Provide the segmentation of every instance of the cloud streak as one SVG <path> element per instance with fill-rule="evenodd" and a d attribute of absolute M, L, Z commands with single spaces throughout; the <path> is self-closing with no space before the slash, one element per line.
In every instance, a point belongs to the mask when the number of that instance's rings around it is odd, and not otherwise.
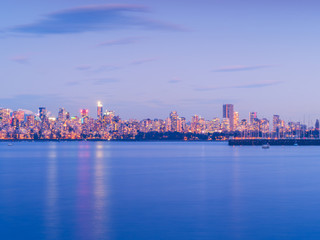
<path fill-rule="evenodd" d="M 16 57 L 12 57 L 11 60 L 17 63 L 24 64 L 28 63 L 29 59 L 29 57 L 25 56 L 14 56 Z"/>
<path fill-rule="evenodd" d="M 181 27 L 171 24 L 161 22 L 141 17 L 140 15 L 145 13 L 148 11 L 144 6 L 137 5 L 106 4 L 108 5 L 98 5 L 78 7 L 69 9 L 62 11 L 49 14 L 38 21 L 27 25 L 15 26 L 8 31 L 26 34 L 38 34 L 42 35 L 57 34 L 64 34 L 79 33 L 97 31 L 103 31 L 117 29 L 135 28 L 150 29 L 173 30 L 183 30 Z"/>
<path fill-rule="evenodd" d="M 135 60 L 130 63 L 133 65 L 140 65 L 146 63 L 152 62 L 156 60 L 155 58 L 146 58 L 148 59 L 143 59 Z"/>
<path fill-rule="evenodd" d="M 124 45 L 133 44 L 139 41 L 140 38 L 125 38 L 121 39 L 111 40 L 104 42 L 100 43 L 96 46 L 101 47 L 102 47 L 118 45 Z"/>
<path fill-rule="evenodd" d="M 261 69 L 266 68 L 272 67 L 272 65 L 257 65 L 249 66 L 241 65 L 237 65 L 235 66 L 227 66 L 223 67 L 213 70 L 213 72 L 232 72 L 245 71 L 249 71 Z"/>
<path fill-rule="evenodd" d="M 231 89 L 245 89 L 256 88 L 260 88 L 272 86 L 277 85 L 283 82 L 281 81 L 273 81 L 271 82 L 258 83 L 248 84 L 239 85 L 227 86 L 210 87 L 200 88 L 196 88 L 193 90 L 198 91 L 212 91 L 216 90 Z"/>
<path fill-rule="evenodd" d="M 176 77 L 172 79 L 167 82 L 171 84 L 176 84 L 181 82 L 181 79 L 180 78 L 176 78 Z"/>
<path fill-rule="evenodd" d="M 102 78 L 98 79 L 93 79 L 93 84 L 96 85 L 102 85 L 110 83 L 114 83 L 119 82 L 119 80 L 111 78 Z"/>
<path fill-rule="evenodd" d="M 75 69 L 80 71 L 93 73 L 106 72 L 117 70 L 122 68 L 119 66 L 107 64 L 103 64 L 105 65 L 96 66 L 88 65 L 84 65 L 76 66 Z"/>

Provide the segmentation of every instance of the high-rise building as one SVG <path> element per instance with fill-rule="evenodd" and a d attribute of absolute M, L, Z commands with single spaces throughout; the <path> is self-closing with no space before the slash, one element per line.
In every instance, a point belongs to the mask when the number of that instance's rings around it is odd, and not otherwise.
<path fill-rule="evenodd" d="M 58 121 L 60 122 L 64 122 L 66 119 L 66 113 L 67 113 L 65 109 L 64 108 L 60 108 L 58 114 Z"/>
<path fill-rule="evenodd" d="M 82 109 L 80 110 L 81 116 L 82 118 L 87 117 L 88 117 L 88 109 Z"/>
<path fill-rule="evenodd" d="M 13 127 L 16 129 L 19 129 L 19 119 L 17 118 L 12 118 L 11 125 Z"/>
<path fill-rule="evenodd" d="M 187 130 L 186 121 L 185 117 L 181 117 L 181 130 L 182 132 L 186 132 Z"/>
<path fill-rule="evenodd" d="M 0 111 L 0 122 L 4 124 L 9 123 L 10 119 L 10 110 L 8 109 L 1 108 Z"/>
<path fill-rule="evenodd" d="M 176 111 L 174 111 L 170 113 L 171 127 L 171 131 L 176 132 L 177 132 L 179 127 L 178 126 L 178 121 L 179 117 Z"/>
<path fill-rule="evenodd" d="M 252 124 L 254 123 L 255 119 L 257 119 L 257 112 L 250 112 L 249 115 L 249 123 Z"/>
<path fill-rule="evenodd" d="M 320 127 L 319 120 L 320 119 L 316 119 L 315 128 L 317 130 L 319 130 L 319 125 Z"/>
<path fill-rule="evenodd" d="M 167 132 L 171 131 L 171 126 L 172 126 L 171 122 L 171 118 L 168 117 L 165 122 L 165 131 Z"/>
<path fill-rule="evenodd" d="M 273 132 L 277 132 L 278 129 L 279 131 L 280 123 L 280 119 L 279 115 L 273 115 Z"/>
<path fill-rule="evenodd" d="M 27 115 L 26 118 L 27 122 L 26 120 L 28 126 L 30 126 L 34 125 L 35 121 L 35 116 L 33 115 Z"/>
<path fill-rule="evenodd" d="M 14 111 L 13 114 L 13 118 L 14 118 L 18 119 L 19 123 L 23 122 L 24 120 L 24 116 L 25 114 L 23 110 L 17 110 L 19 111 Z"/>
<path fill-rule="evenodd" d="M 47 111 L 45 107 L 39 107 L 39 117 L 41 121 L 44 121 L 47 117 Z"/>
<path fill-rule="evenodd" d="M 238 112 L 234 112 L 234 130 L 238 130 L 237 129 L 239 125 L 239 113 Z"/>
<path fill-rule="evenodd" d="M 103 114 L 103 106 L 101 102 L 99 100 L 97 107 L 97 118 L 100 119 L 102 118 Z"/>
<path fill-rule="evenodd" d="M 229 125 L 230 131 L 233 131 L 234 129 L 234 105 L 232 104 L 224 104 L 223 107 L 223 118 L 228 119 L 229 121 Z"/>
<path fill-rule="evenodd" d="M 192 115 L 191 126 L 191 131 L 196 133 L 200 132 L 199 127 L 199 117 L 198 115 L 194 115 L 193 117 Z"/>

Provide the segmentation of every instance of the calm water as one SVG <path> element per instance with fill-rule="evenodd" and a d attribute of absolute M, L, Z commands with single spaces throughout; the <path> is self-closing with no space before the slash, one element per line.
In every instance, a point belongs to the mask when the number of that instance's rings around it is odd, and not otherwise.
<path fill-rule="evenodd" d="M 0 234 L 2 239 L 115 239 L 119 240 L 200 239 L 320 239 L 320 147 L 275 147 L 265 150 L 260 147 L 230 147 L 223 143 L 193 143 L 187 142 L 177 143 L 159 142 L 155 143 L 77 142 L 51 143 L 16 143 L 11 147 L 4 143 L 0 143 Z"/>

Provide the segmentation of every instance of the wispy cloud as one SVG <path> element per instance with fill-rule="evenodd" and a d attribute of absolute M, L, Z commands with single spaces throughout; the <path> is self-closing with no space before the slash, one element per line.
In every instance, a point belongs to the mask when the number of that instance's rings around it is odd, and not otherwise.
<path fill-rule="evenodd" d="M 196 88 L 193 90 L 198 91 L 211 91 L 215 90 L 230 89 L 245 89 L 256 88 L 260 88 L 267 87 L 280 84 L 283 81 L 272 81 L 270 82 L 257 83 L 247 84 L 238 85 L 228 86 L 222 86 L 212 87 Z"/>
<path fill-rule="evenodd" d="M 88 65 L 84 65 L 76 66 L 75 69 L 81 71 L 86 71 L 92 73 L 106 72 L 120 69 L 122 67 L 118 66 L 109 64 L 103 64 L 105 65 L 96 66 Z"/>
<path fill-rule="evenodd" d="M 98 44 L 97 46 L 99 47 L 110 46 L 119 45 L 123 45 L 132 44 L 137 42 L 142 38 L 122 38 L 124 39 L 119 39 L 106 41 Z"/>
<path fill-rule="evenodd" d="M 91 80 L 94 85 L 102 85 L 110 83 L 115 83 L 120 81 L 118 79 L 108 78 L 100 78 L 98 79 L 93 79 Z"/>
<path fill-rule="evenodd" d="M 227 66 L 221 67 L 212 71 L 217 72 L 231 72 L 244 71 L 248 71 L 260 69 L 272 67 L 272 65 L 254 65 L 250 66 L 242 65 L 238 65 L 234 66 Z"/>
<path fill-rule="evenodd" d="M 88 70 L 92 69 L 92 66 L 90 65 L 80 65 L 75 67 L 77 68 L 75 69 L 82 71 Z"/>
<path fill-rule="evenodd" d="M 69 81 L 71 82 L 67 82 L 66 85 L 67 86 L 73 86 L 80 85 L 81 81 Z"/>
<path fill-rule="evenodd" d="M 27 56 L 20 55 L 22 56 L 15 56 L 11 58 L 11 60 L 17 63 L 24 64 L 28 63 L 29 59 L 29 57 Z"/>
<path fill-rule="evenodd" d="M 0 98 L 1 105 L 0 107 L 10 108 L 14 108 L 17 106 L 21 107 L 19 108 L 32 109 L 37 110 L 39 106 L 39 102 L 43 106 L 54 109 L 58 106 L 63 106 L 67 103 L 69 104 L 73 104 L 74 103 L 74 99 L 60 95 L 61 94 L 46 94 L 42 95 L 38 94 L 18 94 L 20 95 L 16 95 L 9 97 Z"/>
<path fill-rule="evenodd" d="M 93 71 L 98 73 L 99 72 L 107 72 L 117 70 L 122 68 L 119 66 L 107 64 L 104 65 L 102 65 L 94 69 L 93 70 Z"/>
<path fill-rule="evenodd" d="M 172 79 L 168 81 L 168 83 L 173 84 L 175 84 L 181 82 L 181 79 L 179 78 L 175 78 L 177 77 L 173 78 Z"/>
<path fill-rule="evenodd" d="M 94 85 L 101 85 L 111 83 L 115 83 L 119 82 L 119 80 L 114 78 L 94 78 L 90 79 L 84 79 L 72 81 L 67 82 L 66 85 L 67 86 L 76 86 L 85 83 L 90 83 Z"/>
<path fill-rule="evenodd" d="M 109 4 L 105 5 L 100 5 L 86 6 L 67 9 L 62 11 L 49 14 L 39 21 L 26 25 L 16 26 L 9 29 L 9 32 L 14 32 L 28 34 L 38 34 L 42 35 L 53 34 L 62 34 L 79 33 L 95 31 L 102 31 L 115 29 L 132 28 L 132 27 L 136 28 L 170 30 L 180 31 L 184 28 L 172 24 L 156 21 L 141 17 L 141 14 L 147 13 L 147 8 L 143 6 L 137 5 L 113 4 Z"/>
<path fill-rule="evenodd" d="M 133 65 L 138 65 L 150 62 L 152 62 L 156 60 L 155 58 L 149 58 L 145 59 L 142 59 L 134 60 L 130 63 Z"/>
<path fill-rule="evenodd" d="M 210 98 L 185 98 L 187 99 L 182 99 L 178 100 L 179 103 L 185 105 L 190 105 L 194 104 L 197 105 L 201 104 L 204 105 L 221 104 L 227 102 L 236 102 L 236 100 L 234 99 L 228 99 Z"/>

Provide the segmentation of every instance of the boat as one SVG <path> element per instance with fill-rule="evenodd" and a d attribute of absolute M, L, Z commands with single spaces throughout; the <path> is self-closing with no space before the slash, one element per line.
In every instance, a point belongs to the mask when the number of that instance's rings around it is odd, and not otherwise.
<path fill-rule="evenodd" d="M 270 147 L 271 146 L 267 143 L 268 144 L 263 144 L 262 147 L 264 149 L 269 149 Z"/>
<path fill-rule="evenodd" d="M 13 146 L 13 143 L 8 143 L 8 146 Z"/>
<path fill-rule="evenodd" d="M 294 146 L 298 146 L 298 143 L 294 143 Z"/>

